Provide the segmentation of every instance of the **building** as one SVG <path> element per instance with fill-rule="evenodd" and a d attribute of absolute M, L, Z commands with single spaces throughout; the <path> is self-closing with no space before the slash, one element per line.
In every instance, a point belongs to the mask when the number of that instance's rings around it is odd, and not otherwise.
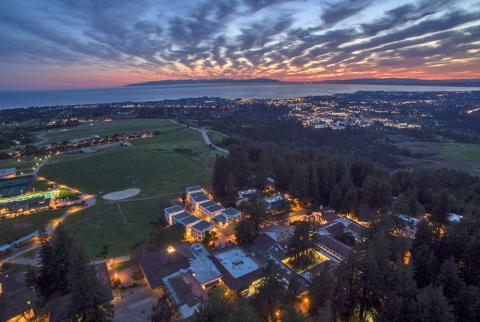
<path fill-rule="evenodd" d="M 194 277 L 191 273 L 179 271 L 174 275 L 165 280 L 165 285 L 178 307 L 180 313 L 184 319 L 186 319 L 192 316 L 200 305 L 208 300 L 208 297 L 201 285 Z"/>
<path fill-rule="evenodd" d="M 191 230 L 191 235 L 194 239 L 198 241 L 202 241 L 204 238 L 206 233 L 208 232 L 212 232 L 214 229 L 214 225 L 211 223 L 204 220 L 201 220 L 197 222 L 190 228 Z"/>
<path fill-rule="evenodd" d="M 400 223 L 398 227 L 398 233 L 402 235 L 409 238 L 414 239 L 416 234 L 418 224 L 420 223 L 420 220 L 416 218 L 407 215 L 401 214 L 397 216 L 400 220 Z"/>
<path fill-rule="evenodd" d="M 189 198 L 187 199 L 193 209 L 197 211 L 199 210 L 199 206 L 202 204 L 210 201 L 209 197 L 202 191 L 198 192 L 195 192 L 190 194 Z"/>
<path fill-rule="evenodd" d="M 219 253 L 215 254 L 210 257 L 223 276 L 222 280 L 229 289 L 236 291 L 243 296 L 249 296 L 255 292 L 255 288 L 261 280 L 264 263 L 258 259 L 251 256 L 246 253 L 239 247 L 235 247 Z"/>
<path fill-rule="evenodd" d="M 188 246 L 184 244 L 178 244 L 167 249 L 148 253 L 140 254 L 138 260 L 141 269 L 151 289 L 155 289 L 163 285 L 163 278 L 164 278 L 183 269 L 188 269 L 190 265 L 189 260 L 193 255 Z"/>
<path fill-rule="evenodd" d="M 184 209 L 182 206 L 176 205 L 164 209 L 164 214 L 166 222 L 168 225 L 172 225 L 173 224 L 172 219 L 173 216 L 180 213 L 184 211 Z"/>
<path fill-rule="evenodd" d="M 450 213 L 448 217 L 448 221 L 454 223 L 458 223 L 462 221 L 463 220 L 463 216 L 459 215 L 460 214 Z"/>
<path fill-rule="evenodd" d="M 27 274 L 24 272 L 13 273 L 5 272 L 0 274 L 0 321 L 28 321 L 31 319 L 35 318 L 35 305 L 34 307 L 35 298 L 33 290 L 26 283 Z"/>
<path fill-rule="evenodd" d="M 212 218 L 220 214 L 225 208 L 219 204 L 213 201 L 209 200 L 198 205 L 198 211 L 203 215 L 209 218 Z"/>
<path fill-rule="evenodd" d="M 351 248 L 348 246 L 340 242 L 328 235 L 317 235 L 317 241 L 316 245 L 318 246 L 319 250 L 330 258 L 332 257 L 338 261 L 341 261 L 348 257 L 351 252 Z"/>
<path fill-rule="evenodd" d="M 278 214 L 290 211 L 290 202 L 284 197 L 280 195 L 277 196 L 264 198 L 264 204 L 266 208 L 267 211 L 272 214 Z"/>
<path fill-rule="evenodd" d="M 222 215 L 226 217 L 228 222 L 237 221 L 241 220 L 242 215 L 241 211 L 238 210 L 232 207 L 231 207 L 224 209 L 221 213 Z"/>
<path fill-rule="evenodd" d="M 242 190 L 237 192 L 237 200 L 236 204 L 239 205 L 244 202 L 249 202 L 253 200 L 257 195 L 258 191 L 255 189 L 250 189 L 246 190 Z"/>
<path fill-rule="evenodd" d="M 262 230 L 262 233 L 264 233 L 271 237 L 271 238 L 277 242 L 284 242 L 290 239 L 293 235 L 295 230 L 295 226 L 293 225 L 285 225 L 275 224 L 270 226 L 269 226 Z"/>
<path fill-rule="evenodd" d="M 228 226 L 228 219 L 225 215 L 221 214 L 212 218 L 212 221 L 215 225 L 216 226 L 220 228 L 224 228 Z"/>
<path fill-rule="evenodd" d="M 0 169 L 0 178 L 4 178 L 17 175 L 16 174 L 16 168 L 12 167 L 14 168 L 10 168 Z"/>
<path fill-rule="evenodd" d="M 201 186 L 197 185 L 193 186 L 191 186 L 186 188 L 186 199 L 187 203 L 191 203 L 191 196 L 192 194 L 200 192 L 204 192 Z"/>

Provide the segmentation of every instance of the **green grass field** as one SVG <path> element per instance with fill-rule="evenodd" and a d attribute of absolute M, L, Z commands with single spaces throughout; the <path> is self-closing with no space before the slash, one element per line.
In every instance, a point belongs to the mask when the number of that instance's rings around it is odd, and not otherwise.
<path fill-rule="evenodd" d="M 163 208 L 169 205 L 170 200 L 181 195 L 186 186 L 196 184 L 208 185 L 215 157 L 218 152 L 206 146 L 199 133 L 164 120 L 138 120 L 139 124 L 135 124 L 135 120 L 101 123 L 109 129 L 96 128 L 94 132 L 74 131 L 84 136 L 112 131 L 124 132 L 133 128 L 140 129 L 143 124 L 151 129 L 159 130 L 163 133 L 151 138 L 134 140 L 131 147 L 118 147 L 101 151 L 93 154 L 66 154 L 54 158 L 51 163 L 41 168 L 40 175 L 86 192 L 100 195 L 129 188 L 139 188 L 142 192 L 135 197 L 119 202 L 119 206 L 110 203 L 97 196 L 97 205 L 72 215 L 65 222 L 66 229 L 85 249 L 92 259 L 130 254 L 132 250 L 146 241 L 161 221 L 163 214 Z"/>
<path fill-rule="evenodd" d="M 57 218 L 63 214 L 65 210 L 60 209 L 58 210 L 50 210 L 26 216 L 21 216 L 16 218 L 10 219 L 0 219 L 0 245 L 15 240 L 36 230 L 47 225 L 50 220 Z"/>
<path fill-rule="evenodd" d="M 480 169 L 480 144 L 470 144 L 450 143 L 446 143 L 441 149 L 441 153 L 447 156 L 467 161 L 473 164 L 476 169 Z"/>
<path fill-rule="evenodd" d="M 120 133 L 126 133 L 146 131 L 153 131 L 158 130 L 165 131 L 176 127 L 178 126 L 165 119 L 133 119 L 129 120 L 117 120 L 109 122 L 99 121 L 94 121 L 70 128 L 58 129 L 47 131 L 44 135 L 47 143 L 57 142 L 94 135 L 105 136 Z"/>

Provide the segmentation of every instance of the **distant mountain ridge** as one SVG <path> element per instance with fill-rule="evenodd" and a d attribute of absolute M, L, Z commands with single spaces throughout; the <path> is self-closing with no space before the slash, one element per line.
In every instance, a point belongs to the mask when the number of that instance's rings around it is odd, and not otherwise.
<path fill-rule="evenodd" d="M 275 84 L 282 83 L 282 81 L 266 78 L 240 79 L 219 78 L 221 79 L 194 79 L 172 80 L 168 80 L 152 81 L 137 83 L 129 84 L 125 85 L 126 87 L 147 86 L 170 85 L 200 84 L 260 84 Z"/>
<path fill-rule="evenodd" d="M 360 79 L 331 80 L 322 81 L 319 83 L 334 84 L 353 84 L 376 85 L 400 85 L 423 86 L 441 86 L 464 87 L 480 87 L 480 78 L 474 79 L 456 79 L 434 80 L 429 80 L 410 78 L 364 78 Z"/>

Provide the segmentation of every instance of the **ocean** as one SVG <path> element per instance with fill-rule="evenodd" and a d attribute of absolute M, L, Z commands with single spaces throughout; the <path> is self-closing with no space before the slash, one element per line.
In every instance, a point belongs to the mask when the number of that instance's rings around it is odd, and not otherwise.
<path fill-rule="evenodd" d="M 284 84 L 206 84 L 170 85 L 135 87 L 122 87 L 99 89 L 60 90 L 38 91 L 6 91 L 0 92 L 0 109 L 65 105 L 103 103 L 124 102 L 129 101 L 138 102 L 185 98 L 208 97 L 237 98 L 282 98 L 336 94 L 337 93 L 350 93 L 360 91 L 403 91 L 407 92 L 452 91 L 479 91 L 480 87 L 456 87 L 385 85 L 332 84 L 297 84 L 288 83 Z"/>

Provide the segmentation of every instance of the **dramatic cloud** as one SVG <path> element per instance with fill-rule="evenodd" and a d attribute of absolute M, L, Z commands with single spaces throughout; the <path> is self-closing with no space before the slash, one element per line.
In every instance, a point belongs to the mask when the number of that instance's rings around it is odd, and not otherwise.
<path fill-rule="evenodd" d="M 0 89 L 107 86 L 113 86 L 132 82 L 161 79 L 233 77 L 272 77 L 285 80 L 302 81 L 341 78 L 372 77 L 461 78 L 480 76 L 480 0 L 474 0 L 187 0 L 170 1 L 146 0 L 130 1 L 124 0 L 86 1 L 64 0 L 36 1 L 20 0 L 2 0 L 0 6 Z"/>

